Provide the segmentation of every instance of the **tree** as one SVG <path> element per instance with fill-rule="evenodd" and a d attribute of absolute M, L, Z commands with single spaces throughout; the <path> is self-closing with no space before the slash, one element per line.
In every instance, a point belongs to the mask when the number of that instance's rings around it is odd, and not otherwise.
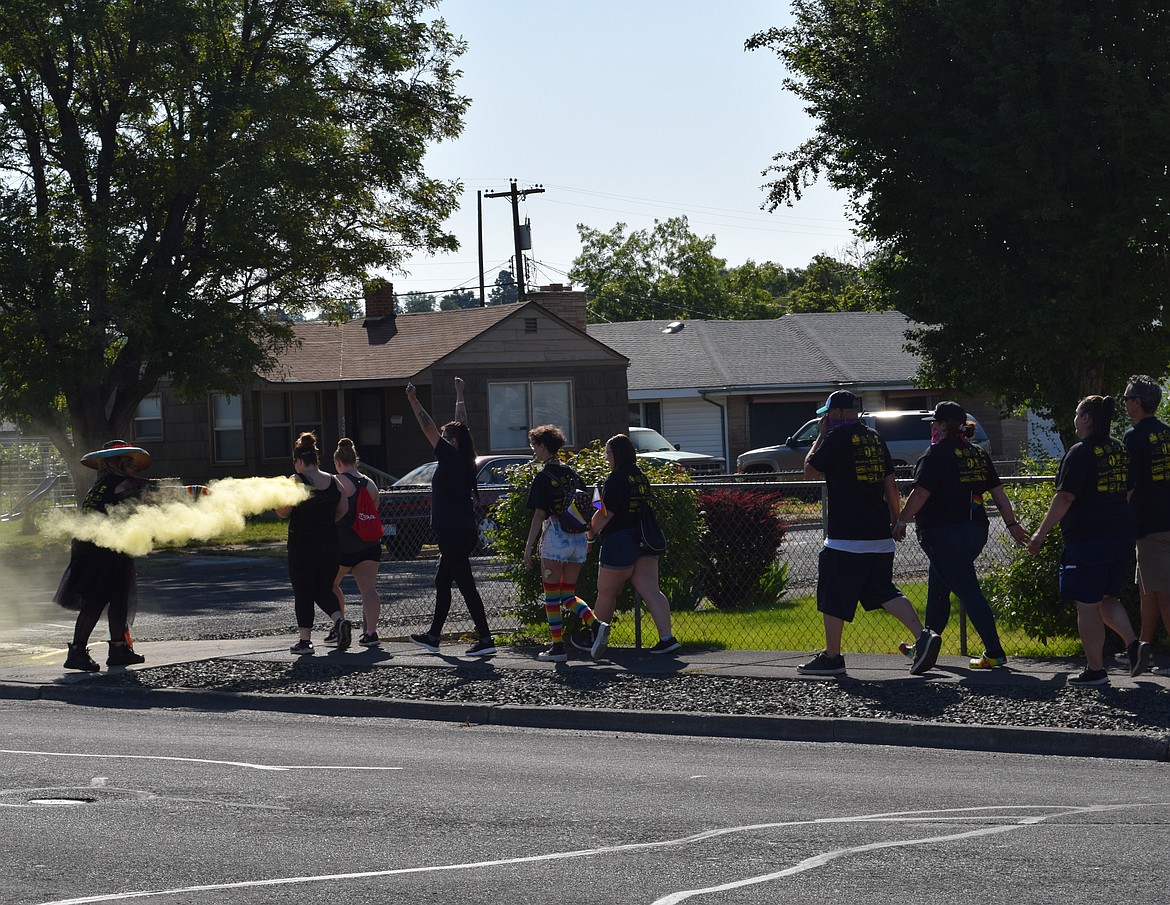
<path fill-rule="evenodd" d="M 479 306 L 478 294 L 471 290 L 455 290 L 441 297 L 439 304 L 439 309 L 444 311 L 471 308 Z"/>
<path fill-rule="evenodd" d="M 696 317 L 726 317 L 729 297 L 723 273 L 726 261 L 714 256 L 715 237 L 698 237 L 690 231 L 686 216 L 655 222 L 652 229 L 625 234 L 626 224 L 618 223 L 607 234 L 578 224 L 582 248 L 569 273 L 570 280 L 584 287 L 590 299 L 590 319 L 603 321 L 620 321 Z"/>
<path fill-rule="evenodd" d="M 1007 404 L 1028 403 L 1068 429 L 1076 400 L 1089 393 L 1118 391 L 1129 372 L 1165 373 L 1170 354 L 1164 336 L 1170 181 L 1163 152 L 1170 143 L 1170 10 L 1150 0 L 1121 5 L 1037 0 L 794 0 L 795 25 L 755 34 L 747 47 L 775 49 L 793 73 L 783 84 L 799 95 L 818 124 L 814 136 L 792 152 L 777 155 L 769 197 L 771 208 L 799 199 L 802 189 L 820 176 L 850 193 L 862 233 L 878 247 L 872 277 L 891 305 L 925 326 L 911 335 L 912 346 L 924 356 L 923 380 L 970 391 L 992 390 Z"/>
<path fill-rule="evenodd" d="M 519 300 L 519 287 L 513 275 L 508 270 L 500 270 L 492 288 L 488 294 L 487 304 L 491 305 L 512 304 Z"/>
<path fill-rule="evenodd" d="M 418 313 L 427 312 L 435 310 L 435 300 L 433 295 L 425 292 L 412 291 L 402 295 L 399 302 L 401 309 L 404 313 Z"/>
<path fill-rule="evenodd" d="M 758 264 L 751 259 L 743 264 L 726 270 L 726 282 L 731 310 L 745 312 L 744 317 L 750 319 L 766 319 L 783 315 L 787 309 L 787 298 L 803 277 L 803 270 L 799 268 L 787 268 L 769 261 Z"/>
<path fill-rule="evenodd" d="M 265 4 L 233 0 L 102 1 L 6 0 L 0 7 L 0 400 L 0 411 L 46 431 L 68 461 L 128 430 L 138 404 L 166 373 L 184 395 L 238 388 L 292 341 L 289 325 L 269 312 L 341 307 L 372 268 L 395 269 L 412 249 L 451 250 L 458 243 L 440 227 L 455 206 L 459 185 L 427 179 L 421 164 L 427 143 L 459 134 L 467 101 L 454 92 L 454 61 L 465 49 L 440 20 L 422 20 L 431 0 L 302 0 Z"/>
<path fill-rule="evenodd" d="M 789 309 L 792 313 L 889 310 L 885 300 L 869 286 L 866 268 L 824 255 L 816 255 L 804 271 L 801 281 L 792 291 L 787 300 Z"/>

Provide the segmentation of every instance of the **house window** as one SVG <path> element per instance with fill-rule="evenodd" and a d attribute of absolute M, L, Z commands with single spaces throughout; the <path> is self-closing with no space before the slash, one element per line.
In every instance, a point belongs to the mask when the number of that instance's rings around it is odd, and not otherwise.
<path fill-rule="evenodd" d="M 572 429 L 573 422 L 571 381 L 493 383 L 488 386 L 488 398 L 491 450 L 523 450 L 528 448 L 527 434 L 531 427 L 546 424 L 555 424 L 565 433 L 567 447 L 574 444 Z"/>
<path fill-rule="evenodd" d="M 304 431 L 313 432 L 322 443 L 322 427 L 320 393 L 300 391 L 285 393 L 272 392 L 261 394 L 261 413 L 264 460 L 287 459 L 292 453 L 296 438 Z"/>
<path fill-rule="evenodd" d="M 160 441 L 163 435 L 162 422 L 161 395 L 155 394 L 145 398 L 139 403 L 134 417 L 133 428 L 133 439 L 140 441 Z"/>
<path fill-rule="evenodd" d="M 662 425 L 661 402 L 631 402 L 629 406 L 629 425 L 644 427 L 662 432 Z"/>
<path fill-rule="evenodd" d="M 214 462 L 239 462 L 244 460 L 244 437 L 242 423 L 242 397 L 218 393 L 211 395 L 211 406 Z"/>

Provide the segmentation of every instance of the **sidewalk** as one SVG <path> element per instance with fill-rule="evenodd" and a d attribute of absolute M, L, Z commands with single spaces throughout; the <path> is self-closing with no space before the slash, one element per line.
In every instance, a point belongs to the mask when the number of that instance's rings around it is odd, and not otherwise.
<path fill-rule="evenodd" d="M 0 643 L 0 699 L 53 700 L 91 706 L 181 706 L 208 709 L 249 709 L 347 716 L 412 718 L 492 725 L 770 739 L 902 745 L 984 751 L 1166 760 L 1170 754 L 1170 737 L 1152 737 L 1148 734 L 1018 726 L 988 726 L 902 720 L 618 710 L 296 694 L 259 694 L 201 690 L 102 685 L 106 671 L 90 674 L 63 670 L 64 647 L 19 643 Z M 455 663 L 489 662 L 494 670 L 554 671 L 583 670 L 628 674 L 648 678 L 684 674 L 710 677 L 845 683 L 864 689 L 864 683 L 931 683 L 987 690 L 1062 687 L 1074 663 L 1012 659 L 1010 669 L 972 671 L 965 658 L 943 657 L 928 679 L 910 676 L 906 659 L 890 655 L 847 654 L 848 677 L 802 677 L 795 669 L 808 653 L 768 651 L 681 651 L 678 656 L 658 657 L 627 649 L 609 649 L 606 661 L 547 664 L 534 660 L 533 651 L 504 646 L 488 662 L 460 656 L 466 645 L 452 643 L 437 657 L 401 641 L 387 641 L 376 651 L 357 647 L 343 653 L 320 647 L 316 658 L 367 669 L 448 668 Z M 136 642 L 136 648 L 148 658 L 138 670 L 224 659 L 259 662 L 290 663 L 285 636 L 232 640 Z M 1112 689 L 1152 688 L 1170 693 L 1170 676 L 1155 674 L 1131 679 L 1117 668 L 1110 675 Z"/>

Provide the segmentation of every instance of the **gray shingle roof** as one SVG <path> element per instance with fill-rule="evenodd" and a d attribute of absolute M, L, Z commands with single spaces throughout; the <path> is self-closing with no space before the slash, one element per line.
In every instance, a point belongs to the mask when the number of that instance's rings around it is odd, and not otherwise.
<path fill-rule="evenodd" d="M 821 386 L 843 383 L 907 384 L 919 365 L 918 357 L 904 350 L 906 330 L 913 324 L 899 312 L 836 312 L 787 315 L 777 319 L 745 321 L 686 321 L 683 329 L 675 333 L 663 333 L 670 321 L 642 321 L 589 325 L 588 334 L 629 358 L 628 386 L 631 391 L 700 388 Z"/>

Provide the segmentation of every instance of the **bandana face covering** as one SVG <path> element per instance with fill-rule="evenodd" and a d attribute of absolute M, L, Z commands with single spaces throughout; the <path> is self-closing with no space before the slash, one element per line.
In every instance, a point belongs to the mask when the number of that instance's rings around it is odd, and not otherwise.
<path fill-rule="evenodd" d="M 851 424 L 856 423 L 859 419 L 855 418 L 851 419 L 839 419 L 829 418 L 827 421 L 827 427 L 829 431 Z"/>
<path fill-rule="evenodd" d="M 946 439 L 947 433 L 944 425 L 936 422 L 931 425 L 931 445 L 934 445 Z"/>

